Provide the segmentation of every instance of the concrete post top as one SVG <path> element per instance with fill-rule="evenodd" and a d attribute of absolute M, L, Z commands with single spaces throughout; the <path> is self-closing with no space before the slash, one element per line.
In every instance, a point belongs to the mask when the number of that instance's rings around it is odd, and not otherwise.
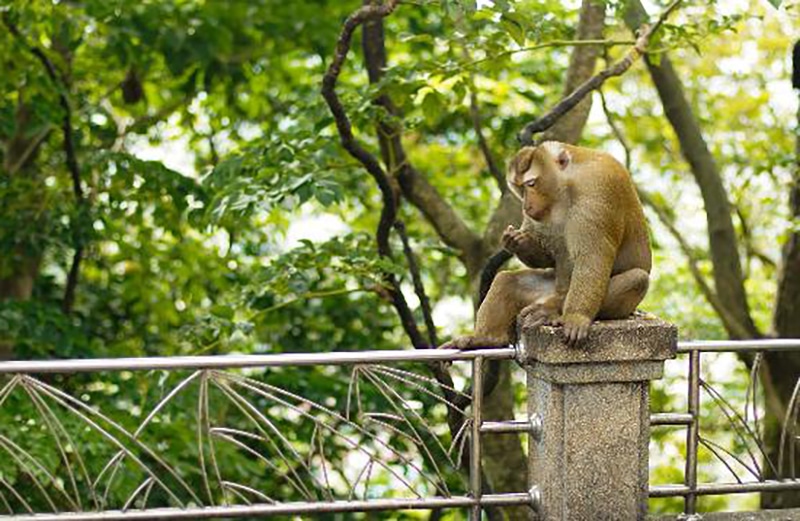
<path fill-rule="evenodd" d="M 677 327 L 652 315 L 641 313 L 629 319 L 596 321 L 592 324 L 587 338 L 579 345 L 575 347 L 566 346 L 561 326 L 546 326 L 532 327 L 524 323 L 520 324 L 521 364 L 585 364 L 629 362 L 646 362 L 661 361 L 675 357 L 677 345 Z"/>

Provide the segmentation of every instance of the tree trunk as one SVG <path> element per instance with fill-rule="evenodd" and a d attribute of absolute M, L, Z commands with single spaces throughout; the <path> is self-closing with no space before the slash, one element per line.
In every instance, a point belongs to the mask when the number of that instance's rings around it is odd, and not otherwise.
<path fill-rule="evenodd" d="M 26 176 L 38 180 L 38 174 L 33 170 L 32 166 L 40 146 L 49 133 L 48 128 L 36 134 L 30 131 L 31 121 L 31 111 L 26 103 L 19 101 L 15 115 L 15 131 L 3 144 L 3 160 L 0 175 L 9 177 Z M 23 247 L 17 247 L 0 258 L 0 302 L 8 300 L 27 300 L 31 298 L 35 280 L 38 275 L 42 257 L 41 252 L 31 252 Z M 4 338 L 0 331 L 0 360 L 6 360 L 13 357 L 13 339 Z M 0 229 L 0 234 L 19 234 L 20 230 Z M 0 210 L 0 221 L 4 220 Z M 7 223 L 12 219 L 5 219 Z"/>
<path fill-rule="evenodd" d="M 582 84 L 593 76 L 598 58 L 602 50 L 601 46 L 576 46 L 572 52 L 563 91 L 563 97 L 569 95 Z M 592 104 L 592 95 L 590 94 L 562 117 L 546 133 L 546 138 L 573 144 L 579 141 L 583 130 L 588 119 Z M 603 38 L 603 32 L 605 24 L 605 0 L 584 0 L 581 7 L 577 36 L 577 40 L 599 40 Z"/>
<path fill-rule="evenodd" d="M 796 386 L 800 385 L 800 353 L 796 352 L 771 353 L 767 358 L 767 368 L 782 414 L 780 418 L 768 418 L 765 435 L 770 459 L 778 465 L 782 431 L 797 426 L 790 413 L 787 426 L 782 423 L 787 408 L 793 406 L 796 411 L 800 404 L 790 402 Z M 778 336 L 788 338 L 800 338 L 800 233 L 796 232 L 791 233 L 783 249 L 782 270 L 779 282 L 774 318 L 774 327 Z M 789 196 L 789 207 L 793 220 L 800 219 L 800 109 L 798 115 L 798 126 L 796 130 L 796 159 L 797 163 Z M 786 493 L 762 494 L 761 500 L 762 508 L 779 508 L 800 507 L 800 492 L 788 492 Z M 790 429 L 784 443 L 784 468 L 777 470 L 785 472 L 783 477 L 792 477 L 786 469 L 792 465 L 788 460 L 790 444 L 796 447 L 794 469 L 800 469 L 800 441 L 792 438 Z M 794 63 L 795 70 L 800 69 L 800 63 Z"/>

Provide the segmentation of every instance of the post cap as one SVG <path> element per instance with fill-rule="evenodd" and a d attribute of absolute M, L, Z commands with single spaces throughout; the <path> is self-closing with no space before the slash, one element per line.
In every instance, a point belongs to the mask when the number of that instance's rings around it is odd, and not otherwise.
<path fill-rule="evenodd" d="M 597 320 L 591 326 L 587 338 L 574 348 L 566 345 L 561 326 L 540 326 L 532 327 L 523 322 L 519 327 L 521 347 L 521 363 L 558 364 L 611 363 L 618 362 L 661 361 L 675 357 L 677 346 L 677 327 L 650 314 L 637 312 L 632 318 L 619 320 Z"/>

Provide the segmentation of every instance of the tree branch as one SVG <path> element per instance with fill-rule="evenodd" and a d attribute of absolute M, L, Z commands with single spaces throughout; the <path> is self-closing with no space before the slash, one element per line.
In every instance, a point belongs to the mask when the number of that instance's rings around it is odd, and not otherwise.
<path fill-rule="evenodd" d="M 753 238 L 750 225 L 743 211 L 739 205 L 733 203 L 733 207 L 740 223 L 742 240 L 748 260 L 752 258 L 758 259 L 763 265 L 773 269 L 777 269 L 777 263 L 773 260 L 765 253 L 759 250 L 753 243 Z"/>
<path fill-rule="evenodd" d="M 508 188 L 504 173 L 497 163 L 484 134 L 482 120 L 474 78 L 474 74 L 470 71 L 466 76 L 470 102 L 470 114 L 474 130 L 476 134 L 478 145 L 484 157 L 488 170 L 497 183 L 498 187 L 503 194 L 508 190 Z M 463 46 L 462 52 L 465 59 L 470 60 L 469 52 L 466 46 Z"/>
<path fill-rule="evenodd" d="M 499 167 L 489 146 L 483 131 L 481 115 L 474 83 L 470 80 L 469 84 L 470 94 L 470 112 L 474 130 L 475 130 L 478 144 L 490 173 L 495 180 L 501 192 L 506 192 L 508 188 L 505 177 L 501 168 Z"/>
<path fill-rule="evenodd" d="M 549 129 L 566 113 L 583 100 L 586 95 L 602 86 L 607 79 L 624 74 L 640 56 L 646 52 L 647 45 L 651 37 L 660 27 L 672 11 L 680 4 L 681 0 L 674 0 L 663 12 L 657 21 L 651 27 L 645 24 L 640 27 L 638 36 L 635 44 L 624 57 L 613 65 L 601 71 L 581 85 L 570 94 L 565 97 L 543 116 L 525 126 L 517 138 L 522 146 L 532 145 L 534 135 Z"/>
<path fill-rule="evenodd" d="M 388 0 L 386 4 L 378 6 L 367 3 L 350 15 L 343 25 L 333 58 L 323 78 L 322 93 L 333 115 L 343 147 L 364 166 L 377 183 L 382 194 L 384 204 L 377 233 L 378 251 L 381 256 L 390 256 L 391 252 L 388 240 L 389 232 L 396 219 L 398 197 L 389 178 L 374 155 L 367 151 L 354 137 L 351 123 L 334 88 L 349 49 L 353 33 L 357 27 L 370 21 L 383 19 L 397 7 L 398 0 Z M 424 348 L 424 343 L 395 277 L 391 274 L 386 274 L 385 279 L 388 283 L 393 303 L 401 317 L 401 321 L 415 348 Z M 400 139 L 396 133 L 379 131 L 382 151 L 390 160 L 386 163 L 402 176 L 421 178 L 402 158 L 398 158 L 393 152 L 402 152 L 402 148 L 388 149 L 388 139 Z M 443 364 L 432 364 L 431 369 L 448 403 L 453 405 L 457 400 L 451 375 Z M 454 406 L 448 405 L 448 426 L 453 436 L 460 432 L 465 420 L 463 414 Z M 365 55 L 376 57 L 380 63 L 382 50 L 365 49 Z M 469 457 L 466 453 L 461 462 L 462 468 L 469 468 Z M 490 518 L 499 519 L 497 510 L 493 508 L 489 510 Z M 488 483 L 484 481 L 484 493 L 491 492 Z M 372 80 L 375 69 L 370 72 Z"/>
<path fill-rule="evenodd" d="M 504 57 L 525 52 L 530 52 L 549 48 L 572 47 L 597 47 L 608 48 L 618 46 L 627 46 L 636 44 L 636 40 L 608 40 L 596 38 L 594 39 L 562 40 L 554 40 L 515 49 L 512 49 L 483 57 L 454 67 L 449 67 L 443 70 L 444 73 L 454 73 L 475 68 L 479 65 L 486 62 L 495 62 Z"/>
<path fill-rule="evenodd" d="M 350 49 L 352 36 L 356 28 L 367 21 L 382 18 L 389 15 L 397 6 L 399 0 L 389 0 L 385 5 L 364 5 L 346 19 L 337 43 L 334 57 L 324 75 L 322 83 L 322 94 L 334 118 L 342 146 L 357 160 L 361 163 L 377 183 L 383 197 L 383 207 L 378 228 L 376 233 L 379 253 L 383 256 L 390 256 L 388 237 L 396 214 L 397 196 L 377 158 L 365 149 L 354 137 L 351 123 L 335 89 L 342 66 Z"/>
<path fill-rule="evenodd" d="M 391 248 L 389 242 L 389 236 L 397 214 L 398 197 L 387 176 L 376 157 L 364 148 L 354 137 L 350 120 L 335 90 L 336 83 L 349 50 L 353 33 L 360 25 L 369 20 L 379 19 L 389 15 L 397 6 L 399 0 L 389 0 L 386 4 L 378 6 L 370 5 L 362 6 L 346 19 L 339 37 L 333 59 L 323 77 L 322 94 L 334 118 L 342 145 L 348 153 L 362 164 L 377 184 L 382 195 L 383 205 L 376 235 L 377 248 L 380 256 L 391 257 Z M 422 348 L 425 344 L 415 320 L 402 292 L 399 283 L 393 274 L 387 272 L 384 277 L 390 297 L 405 331 L 415 348 Z"/>
<path fill-rule="evenodd" d="M 606 99 L 602 89 L 598 89 L 601 101 L 601 105 L 609 125 L 614 135 L 623 148 L 625 156 L 625 164 L 626 168 L 630 173 L 631 167 L 631 149 L 620 129 L 618 127 L 610 110 L 607 105 Z"/>
<path fill-rule="evenodd" d="M 592 76 L 595 72 L 601 51 L 608 52 L 608 48 L 595 45 L 575 47 L 571 54 L 561 95 L 564 99 Z M 587 95 L 576 106 L 565 113 L 564 117 L 559 118 L 547 132 L 547 139 L 574 144 L 578 143 L 592 107 L 592 96 Z M 605 26 L 605 16 L 606 0 L 583 0 L 580 9 L 576 38 L 583 41 L 596 41 L 603 38 Z"/>

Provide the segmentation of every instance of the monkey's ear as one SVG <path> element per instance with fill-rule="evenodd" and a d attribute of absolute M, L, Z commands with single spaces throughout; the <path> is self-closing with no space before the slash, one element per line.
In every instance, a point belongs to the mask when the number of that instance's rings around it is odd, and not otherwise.
<path fill-rule="evenodd" d="M 560 169 L 563 170 L 570 164 L 571 158 L 568 151 L 562 149 L 559 154 L 557 158 L 557 163 Z"/>
<path fill-rule="evenodd" d="M 516 175 L 517 171 L 517 166 L 518 162 L 516 154 L 510 161 L 508 167 L 508 177 L 511 178 L 511 177 Z"/>
<path fill-rule="evenodd" d="M 516 185 L 519 177 L 518 170 L 519 164 L 518 155 L 513 157 L 509 163 L 506 176 L 507 185 L 512 193 L 516 196 L 521 199 L 520 187 Z"/>

